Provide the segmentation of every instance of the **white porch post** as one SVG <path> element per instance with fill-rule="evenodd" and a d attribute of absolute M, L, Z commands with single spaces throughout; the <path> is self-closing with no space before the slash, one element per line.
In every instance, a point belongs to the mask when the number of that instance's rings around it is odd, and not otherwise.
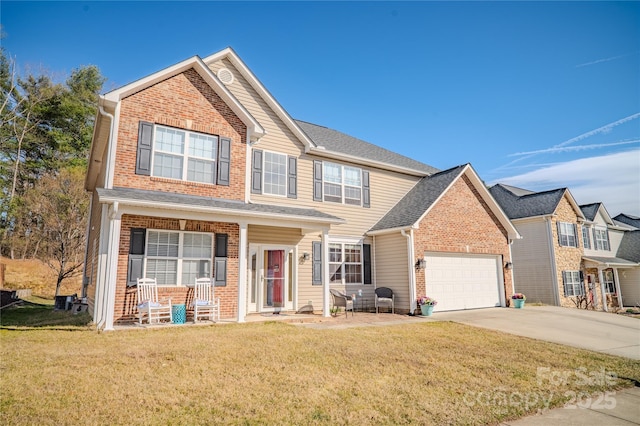
<path fill-rule="evenodd" d="M 122 213 L 118 211 L 118 203 L 114 202 L 109 208 L 109 239 L 107 259 L 106 290 L 105 310 L 103 326 L 103 331 L 113 331 L 115 300 L 117 281 L 117 267 L 120 241 L 121 221 Z"/>
<path fill-rule="evenodd" d="M 603 308 L 603 311 L 608 312 L 608 308 L 606 298 L 606 296 L 604 284 L 603 272 L 602 268 L 598 265 L 598 275 L 600 284 L 601 292 L 601 296 Z"/>
<path fill-rule="evenodd" d="M 329 308 L 330 299 L 329 284 L 330 286 L 329 271 L 329 246 L 328 248 L 329 241 L 328 234 L 328 230 L 322 230 L 322 271 L 323 293 L 323 317 L 330 317 L 330 306 Z"/>
<path fill-rule="evenodd" d="M 247 313 L 247 245 L 247 223 L 239 223 L 239 250 L 238 259 L 239 257 L 238 266 L 238 301 L 237 322 L 241 323 L 245 322 L 245 318 Z"/>
<path fill-rule="evenodd" d="M 618 301 L 618 305 L 621 310 L 623 308 L 622 297 L 621 292 L 619 279 L 618 270 L 617 268 L 613 268 L 616 291 Z"/>

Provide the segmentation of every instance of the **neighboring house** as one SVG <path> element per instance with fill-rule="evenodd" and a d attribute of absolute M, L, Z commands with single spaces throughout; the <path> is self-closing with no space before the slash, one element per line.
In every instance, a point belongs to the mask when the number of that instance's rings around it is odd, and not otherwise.
<path fill-rule="evenodd" d="M 620 307 L 625 306 L 625 290 L 630 292 L 626 302 L 627 307 L 633 296 L 635 286 L 639 287 L 638 275 L 640 259 L 632 260 L 632 253 L 626 253 L 625 249 L 619 256 L 619 249 L 626 233 L 634 228 L 611 218 L 606 209 L 602 203 L 593 203 L 581 206 L 586 220 L 582 228 L 584 252 L 584 267 L 587 284 L 590 288 L 595 285 L 600 291 L 601 301 L 604 307 Z"/>
<path fill-rule="evenodd" d="M 536 192 L 501 184 L 497 184 L 490 188 L 491 193 L 510 219 L 523 238 L 514 242 L 512 247 L 513 271 L 515 291 L 524 293 L 529 302 L 538 302 L 558 306 L 575 307 L 576 297 L 586 295 L 581 265 L 583 253 L 582 245 L 581 224 L 585 220 L 582 211 L 567 188 Z"/>
<path fill-rule="evenodd" d="M 640 292 L 639 268 L 640 254 L 633 255 L 640 242 L 635 240 L 633 227 L 611 219 L 602 203 L 578 206 L 569 190 L 564 188 L 541 192 L 535 192 L 498 183 L 489 190 L 524 238 L 514 242 L 512 249 L 514 282 L 515 290 L 526 294 L 527 300 L 559 306 L 576 307 L 578 302 L 588 303 L 591 308 L 606 310 L 610 307 L 629 305 Z M 625 299 L 625 290 L 630 295 Z"/>
<path fill-rule="evenodd" d="M 292 119 L 233 51 L 229 48 L 205 58 L 194 57 L 115 90 L 100 97 L 85 187 L 92 194 L 84 282 L 90 310 L 98 327 L 110 330 L 114 324 L 132 322 L 136 314 L 136 279 L 143 276 L 157 278 L 162 296 L 171 296 L 173 303 L 189 303 L 195 277 L 213 276 L 221 305 L 221 317 L 242 322 L 248 314 L 294 311 L 308 304 L 328 317 L 331 303 L 329 289 L 336 288 L 350 294 L 362 292 L 364 301 L 372 305 L 374 287 L 387 286 L 396 290 L 396 310 L 408 312 L 416 310 L 416 297 L 426 293 L 441 299 L 441 309 L 460 309 L 485 306 L 505 306 L 512 292 L 510 243 L 520 236 L 469 164 L 441 172 L 435 168 L 336 131 Z"/>

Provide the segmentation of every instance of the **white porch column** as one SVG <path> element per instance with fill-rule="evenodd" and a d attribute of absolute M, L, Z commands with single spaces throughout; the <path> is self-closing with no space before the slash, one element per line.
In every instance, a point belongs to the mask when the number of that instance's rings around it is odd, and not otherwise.
<path fill-rule="evenodd" d="M 621 310 L 623 308 L 622 297 L 621 292 L 619 279 L 618 270 L 617 268 L 613 268 L 616 291 L 618 301 L 618 305 Z"/>
<path fill-rule="evenodd" d="M 605 290 L 604 283 L 603 272 L 602 268 L 598 265 L 598 275 L 600 284 L 601 292 L 602 305 L 603 311 L 608 312 L 608 308 L 607 303 Z"/>
<path fill-rule="evenodd" d="M 107 271 L 105 284 L 106 286 L 106 299 L 103 303 L 105 308 L 103 324 L 101 324 L 104 331 L 113 331 L 115 300 L 117 281 L 117 270 L 120 240 L 121 220 L 122 213 L 118 211 L 118 203 L 114 202 L 109 208 L 109 234 L 108 245 L 109 249 L 107 255 Z"/>
<path fill-rule="evenodd" d="M 239 223 L 239 242 L 238 265 L 238 301 L 237 322 L 241 323 L 245 322 L 245 318 L 247 313 L 247 253 L 248 246 L 247 229 L 247 223 Z"/>
<path fill-rule="evenodd" d="M 329 263 L 329 246 L 328 248 L 329 241 L 328 234 L 328 230 L 322 230 L 322 271 L 323 293 L 323 317 L 330 317 L 330 295 L 329 288 L 330 290 Z"/>

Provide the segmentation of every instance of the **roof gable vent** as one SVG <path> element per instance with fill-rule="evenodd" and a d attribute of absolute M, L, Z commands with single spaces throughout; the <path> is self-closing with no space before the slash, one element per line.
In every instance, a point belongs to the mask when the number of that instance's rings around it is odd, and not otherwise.
<path fill-rule="evenodd" d="M 222 68 L 217 72 L 217 76 L 223 84 L 228 85 L 232 84 L 234 80 L 234 77 L 231 71 L 230 71 L 226 68 Z"/>

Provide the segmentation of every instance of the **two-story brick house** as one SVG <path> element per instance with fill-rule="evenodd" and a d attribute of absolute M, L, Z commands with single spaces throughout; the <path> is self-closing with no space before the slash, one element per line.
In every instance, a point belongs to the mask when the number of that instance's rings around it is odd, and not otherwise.
<path fill-rule="evenodd" d="M 484 306 L 504 306 L 512 291 L 511 275 L 503 266 L 511 262 L 509 243 L 520 236 L 469 164 L 441 172 L 435 168 L 336 131 L 291 118 L 231 48 L 205 58 L 194 57 L 101 96 L 85 187 L 92 195 L 85 273 L 85 293 L 98 328 L 111 329 L 115 323 L 132 321 L 136 314 L 136 279 L 143 276 L 156 278 L 163 294 L 171 296 L 174 303 L 187 303 L 193 289 L 189 287 L 198 276 L 213 276 L 222 305 L 222 317 L 244 322 L 246 314 L 293 311 L 307 304 L 329 316 L 330 288 L 361 294 L 372 304 L 375 286 L 388 286 L 397 289 L 396 309 L 413 312 L 418 295 L 433 291 L 444 299 L 459 293 L 477 296 L 491 292 L 480 305 L 449 304 L 449 309 Z M 454 270 L 488 276 L 478 288 L 469 281 L 461 292 L 448 285 Z"/>

